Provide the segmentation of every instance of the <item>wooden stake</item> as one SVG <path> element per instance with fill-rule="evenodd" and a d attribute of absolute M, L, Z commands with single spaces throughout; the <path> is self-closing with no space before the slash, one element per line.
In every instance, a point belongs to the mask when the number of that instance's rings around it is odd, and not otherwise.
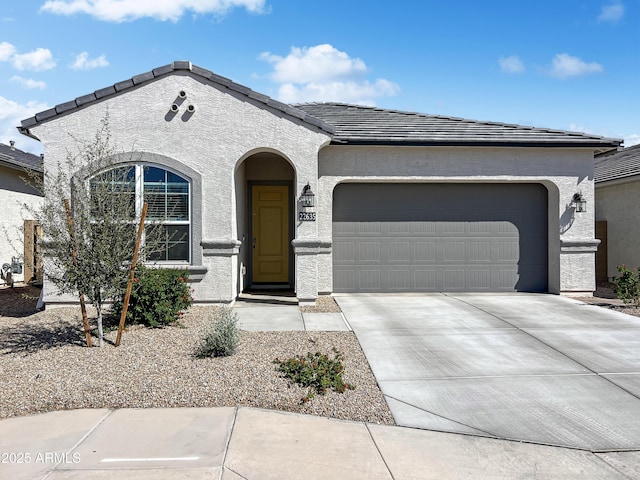
<path fill-rule="evenodd" d="M 74 235 L 74 229 L 69 199 L 65 199 L 64 202 L 66 212 L 68 228 L 72 245 L 72 256 L 74 264 L 77 268 L 77 253 L 75 248 Z M 83 321 L 85 334 L 88 347 L 92 347 L 92 343 L 85 302 L 83 293 L 78 291 Z"/>
<path fill-rule="evenodd" d="M 119 325 L 115 346 L 119 346 L 121 341 L 122 332 L 124 328 L 126 316 L 129 304 L 131 291 L 135 273 L 135 269 L 137 262 L 139 249 L 144 228 L 144 222 L 147 212 L 148 204 L 144 203 L 141 215 L 133 257 L 130 268 L 129 278 L 126 292 L 123 304 Z"/>

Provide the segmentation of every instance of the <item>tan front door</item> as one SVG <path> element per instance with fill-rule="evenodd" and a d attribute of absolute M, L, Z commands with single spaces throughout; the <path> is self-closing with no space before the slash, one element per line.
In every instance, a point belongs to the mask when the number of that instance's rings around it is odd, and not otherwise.
<path fill-rule="evenodd" d="M 289 283 L 289 229 L 288 206 L 289 188 L 285 185 L 252 185 L 252 283 Z"/>

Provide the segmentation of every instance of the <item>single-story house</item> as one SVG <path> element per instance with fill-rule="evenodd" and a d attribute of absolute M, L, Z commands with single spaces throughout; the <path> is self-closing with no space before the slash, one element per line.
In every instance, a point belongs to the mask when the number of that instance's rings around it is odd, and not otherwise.
<path fill-rule="evenodd" d="M 596 156 L 594 169 L 595 193 L 595 208 L 598 236 L 603 242 L 605 248 L 598 252 L 598 281 L 606 281 L 618 276 L 617 266 L 623 264 L 632 269 L 640 268 L 640 144 L 620 150 L 610 155 Z"/>
<path fill-rule="evenodd" d="M 187 237 L 183 244 L 168 246 L 163 264 L 189 269 L 196 302 L 232 302 L 246 289 L 291 288 L 301 303 L 313 302 L 320 294 L 453 291 L 511 292 L 515 291 L 584 294 L 595 290 L 594 256 L 598 243 L 594 236 L 593 154 L 617 148 L 621 140 L 579 133 L 335 103 L 284 104 L 186 61 L 177 61 L 49 109 L 23 121 L 20 131 L 43 142 L 48 169 L 65 155 L 71 137 L 91 141 L 108 111 L 112 141 L 121 152 L 135 151 L 136 191 L 141 198 L 148 183 L 183 196 L 166 201 L 182 205 L 180 217 L 168 218 L 167 228 Z M 45 285 L 45 302 L 59 301 Z M 128 153 L 115 161 L 129 162 L 132 156 Z"/>
<path fill-rule="evenodd" d="M 24 222 L 30 215 L 22 208 L 25 204 L 36 208 L 42 201 L 41 192 L 37 189 L 28 172 L 33 172 L 37 175 L 42 175 L 42 157 L 15 148 L 15 143 L 11 140 L 10 145 L 0 144 L 0 205 L 2 205 L 2 215 L 0 215 L 0 265 L 8 264 L 13 266 L 13 281 L 31 280 L 34 273 L 33 268 L 33 238 L 27 238 L 29 233 L 33 234 L 33 226 Z M 29 258 L 25 267 L 25 257 Z"/>

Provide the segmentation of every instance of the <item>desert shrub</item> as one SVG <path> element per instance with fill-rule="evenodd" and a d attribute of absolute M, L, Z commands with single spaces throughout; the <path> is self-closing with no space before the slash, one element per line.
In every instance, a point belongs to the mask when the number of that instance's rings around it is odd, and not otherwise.
<path fill-rule="evenodd" d="M 327 390 L 333 390 L 339 393 L 344 393 L 345 390 L 355 388 L 353 385 L 345 383 L 342 377 L 344 370 L 344 355 L 334 348 L 334 358 L 331 358 L 327 355 L 319 352 L 313 353 L 309 352 L 306 356 L 298 356 L 284 360 L 276 359 L 272 362 L 277 365 L 277 369 L 283 374 L 283 376 L 300 385 L 309 388 L 307 395 L 302 398 L 302 402 L 308 402 L 317 394 L 324 395 Z"/>
<path fill-rule="evenodd" d="M 146 325 L 150 327 L 161 327 L 178 322 L 180 317 L 192 304 L 191 292 L 187 283 L 188 271 L 171 269 L 157 269 L 138 266 L 135 272 L 134 282 L 126 318 L 127 323 L 137 323 Z M 113 309 L 114 314 L 119 317 L 121 313 L 123 298 L 118 298 L 114 304 Z"/>
<path fill-rule="evenodd" d="M 236 350 L 240 343 L 240 333 L 238 327 L 238 319 L 236 314 L 228 307 L 223 307 L 215 313 L 213 325 L 210 332 L 206 335 L 195 354 L 197 358 L 231 356 Z"/>
<path fill-rule="evenodd" d="M 640 269 L 636 269 L 636 271 L 630 270 L 624 265 L 618 265 L 617 268 L 620 273 L 620 276 L 615 278 L 614 280 L 617 297 L 625 303 L 633 303 L 640 307 Z"/>

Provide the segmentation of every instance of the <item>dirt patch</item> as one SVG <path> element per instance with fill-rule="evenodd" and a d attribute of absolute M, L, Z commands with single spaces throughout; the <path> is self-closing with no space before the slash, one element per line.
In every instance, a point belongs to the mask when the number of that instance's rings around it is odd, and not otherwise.
<path fill-rule="evenodd" d="M 17 284 L 13 288 L 6 286 L 0 287 L 0 317 L 9 317 L 18 318 L 30 316 L 37 312 L 36 305 L 40 294 L 41 288 L 28 285 L 23 285 Z"/>

